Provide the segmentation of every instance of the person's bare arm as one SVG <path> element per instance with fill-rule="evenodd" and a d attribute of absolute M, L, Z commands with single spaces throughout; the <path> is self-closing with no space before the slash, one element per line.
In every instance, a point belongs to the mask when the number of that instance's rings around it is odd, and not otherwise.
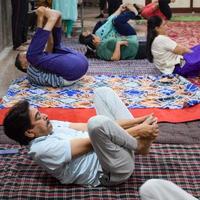
<path fill-rule="evenodd" d="M 124 45 L 128 46 L 128 41 L 119 41 L 117 42 L 116 43 L 116 44 L 114 52 L 111 58 L 112 61 L 119 61 L 121 57 L 121 53 L 120 49 L 121 51 L 121 46 Z"/>
<path fill-rule="evenodd" d="M 182 55 L 186 53 L 191 53 L 192 52 L 191 49 L 188 48 L 180 45 L 178 43 L 177 45 L 173 51 L 173 53 L 180 55 Z"/>
<path fill-rule="evenodd" d="M 148 117 L 153 116 L 153 114 L 148 114 L 150 115 L 146 115 L 141 117 L 130 119 L 117 120 L 116 122 L 124 129 L 125 129 L 125 130 L 133 127 L 139 124 L 144 122 Z"/>
<path fill-rule="evenodd" d="M 71 152 L 72 158 L 75 158 L 83 155 L 87 153 L 92 150 L 92 146 L 91 143 L 90 138 L 76 138 L 78 139 L 74 139 L 70 141 L 71 148 Z"/>
<path fill-rule="evenodd" d="M 135 125 L 133 120 L 132 123 L 133 126 L 129 126 L 128 128 L 128 125 L 131 125 L 131 121 L 128 122 L 130 123 L 125 124 L 126 126 L 126 131 L 131 135 L 134 137 L 145 137 L 143 138 L 149 137 L 154 138 L 158 136 L 159 131 L 158 129 L 157 118 L 152 115 L 154 114 L 152 114 L 138 118 L 135 119 L 135 122 L 139 122 L 137 123 Z"/>

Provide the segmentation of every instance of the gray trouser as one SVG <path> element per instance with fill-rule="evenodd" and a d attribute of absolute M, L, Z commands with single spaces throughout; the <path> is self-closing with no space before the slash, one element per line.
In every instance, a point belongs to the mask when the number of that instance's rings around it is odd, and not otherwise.
<path fill-rule="evenodd" d="M 158 179 L 151 179 L 146 182 L 140 187 L 140 196 L 142 200 L 197 200 L 197 199 L 170 181 Z"/>
<path fill-rule="evenodd" d="M 112 89 L 105 87 L 95 89 L 95 94 L 94 101 L 96 110 L 98 115 L 90 119 L 88 123 L 88 130 L 92 145 L 97 155 L 103 170 L 103 173 L 100 179 L 101 184 L 109 186 L 110 185 L 114 185 L 122 183 L 130 177 L 134 169 L 134 152 L 137 148 L 137 140 L 131 136 L 115 122 L 115 120 L 122 119 L 129 119 L 133 118 L 133 117 L 126 107 Z"/>

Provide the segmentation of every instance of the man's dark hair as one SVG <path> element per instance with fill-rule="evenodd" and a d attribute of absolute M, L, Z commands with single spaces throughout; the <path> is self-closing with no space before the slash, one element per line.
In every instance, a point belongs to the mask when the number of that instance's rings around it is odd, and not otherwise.
<path fill-rule="evenodd" d="M 85 44 L 85 40 L 86 36 L 85 36 L 81 33 L 79 36 L 79 41 L 81 44 Z"/>
<path fill-rule="evenodd" d="M 25 132 L 32 127 L 31 124 L 31 122 L 29 114 L 29 102 L 25 100 L 23 101 L 21 101 L 14 105 L 9 111 L 4 119 L 3 123 L 4 129 L 5 134 L 10 138 L 18 142 L 22 145 L 28 145 L 30 140 L 26 135 L 25 137 Z"/>
<path fill-rule="evenodd" d="M 91 33 L 90 35 L 88 35 L 85 41 L 85 44 L 87 48 L 87 50 L 85 54 L 86 57 L 89 58 L 97 58 L 96 51 L 96 47 L 93 42 L 94 37 L 93 36 Z"/>
<path fill-rule="evenodd" d="M 22 67 L 20 59 L 20 53 L 18 53 L 16 57 L 15 64 L 16 68 L 25 73 L 28 71 Z"/>

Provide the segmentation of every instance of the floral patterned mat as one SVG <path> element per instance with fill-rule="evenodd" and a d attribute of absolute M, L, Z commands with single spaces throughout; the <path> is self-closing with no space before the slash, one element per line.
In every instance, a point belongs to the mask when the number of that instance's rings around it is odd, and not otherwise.
<path fill-rule="evenodd" d="M 26 77 L 23 77 L 14 81 L 10 86 L 7 92 L 7 95 L 3 97 L 2 104 L 0 104 L 0 108 L 10 107 L 20 100 L 27 99 L 31 105 L 38 107 L 49 107 L 72 108 L 92 108 L 93 106 L 92 102 L 93 90 L 98 87 L 107 86 L 112 87 L 122 99 L 125 104 L 130 108 L 150 108 L 154 107 L 161 108 L 180 109 L 184 107 L 192 106 L 196 104 L 200 103 L 200 89 L 196 86 L 182 77 L 176 76 L 139 76 L 135 77 L 127 76 L 110 76 L 100 75 L 98 76 L 87 76 L 72 86 L 61 88 L 43 87 L 30 85 Z"/>

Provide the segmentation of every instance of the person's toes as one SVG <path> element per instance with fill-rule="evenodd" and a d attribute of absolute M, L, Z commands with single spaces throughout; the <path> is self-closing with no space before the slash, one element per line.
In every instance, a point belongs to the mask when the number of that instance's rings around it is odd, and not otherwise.
<path fill-rule="evenodd" d="M 19 47 L 14 49 L 14 50 L 19 51 L 27 51 L 27 47 L 23 46 L 19 46 Z"/>

